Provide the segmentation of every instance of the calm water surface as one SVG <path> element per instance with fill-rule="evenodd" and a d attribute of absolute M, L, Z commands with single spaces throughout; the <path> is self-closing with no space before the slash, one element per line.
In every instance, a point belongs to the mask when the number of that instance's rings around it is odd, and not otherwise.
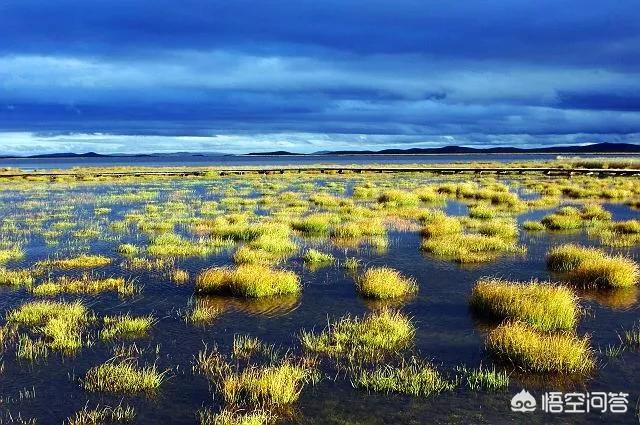
<path fill-rule="evenodd" d="M 51 356 L 42 364 L 18 363 L 11 349 L 4 354 L 5 371 L 0 376 L 0 408 L 39 418 L 39 423 L 57 424 L 86 405 L 128 403 L 136 407 L 138 424 L 192 424 L 196 422 L 195 412 L 202 407 L 218 408 L 220 400 L 213 397 L 206 378 L 192 374 L 193 356 L 206 344 L 216 344 L 227 353 L 236 334 L 250 334 L 267 342 L 289 347 L 299 347 L 296 336 L 301 329 L 323 328 L 329 318 L 337 318 L 348 313 L 360 315 L 369 311 L 368 304 L 355 294 L 353 278 L 338 265 L 314 271 L 305 268 L 299 259 L 290 260 L 286 265 L 301 276 L 304 287 L 302 295 L 282 303 L 234 301 L 232 307 L 210 325 L 199 327 L 186 323 L 182 316 L 193 301 L 193 283 L 178 285 L 153 272 L 131 272 L 120 267 L 122 256 L 114 264 L 94 271 L 99 274 L 133 276 L 143 291 L 132 298 L 121 299 L 112 294 L 61 298 L 84 300 L 98 316 L 129 313 L 137 315 L 153 314 L 160 319 L 148 339 L 137 344 L 149 348 L 145 357 L 162 369 L 171 368 L 168 380 L 155 397 L 101 395 L 85 392 L 77 382 L 88 369 L 110 358 L 112 345 L 98 341 L 74 357 Z M 510 389 L 497 392 L 472 392 L 463 388 L 426 399 L 399 395 L 376 394 L 356 389 L 345 379 L 325 380 L 315 387 L 306 387 L 292 417 L 282 423 L 321 424 L 370 424 L 483 423 L 492 424 L 525 423 L 637 423 L 635 405 L 640 395 L 640 353 L 629 351 L 614 359 L 599 354 L 600 368 L 590 379 L 552 381 L 544 377 L 512 376 Z M 459 365 L 475 366 L 492 364 L 483 347 L 488 325 L 472 315 L 467 306 L 472 284 L 481 276 L 492 275 L 517 280 L 550 279 L 543 257 L 549 246 L 567 242 L 594 243 L 581 232 L 562 234 L 520 234 L 521 242 L 529 248 L 523 256 L 507 256 L 483 265 L 463 266 L 425 255 L 419 251 L 420 237 L 417 232 L 391 232 L 389 249 L 384 253 L 361 249 L 357 254 L 367 266 L 387 265 L 415 278 L 420 284 L 420 294 L 403 306 L 403 311 L 414 318 L 417 327 L 416 346 L 420 353 L 452 376 Z M 510 398 L 524 387 L 539 398 L 543 391 L 558 390 L 630 392 L 630 412 L 625 415 L 556 415 L 537 412 L 526 416 L 508 411 Z M 584 315 L 577 330 L 579 334 L 590 333 L 594 349 L 619 343 L 618 334 L 639 319 L 638 289 L 614 292 L 583 294 Z M 178 263 L 194 276 L 204 267 L 231 264 L 230 251 L 206 258 L 188 259 Z M 55 253 L 58 248 L 46 246 L 41 239 L 35 238 L 26 246 L 27 257 L 11 266 L 26 266 Z M 32 298 L 27 291 L 0 287 L 0 314 Z M 127 242 L 142 243 L 137 235 L 129 235 L 118 241 L 94 241 L 90 251 L 114 257 L 114 244 Z M 606 204 L 616 219 L 638 218 L 638 213 L 623 205 Z M 446 208 L 450 214 L 466 214 L 466 206 L 451 201 Z M 333 253 L 339 260 L 355 255 L 355 251 L 333 248 Z M 519 216 L 519 221 L 540 218 L 549 211 L 537 211 Z M 35 390 L 35 397 L 20 401 L 19 394 L 24 389 Z M 635 248 L 620 251 L 638 260 L 640 251 Z M 90 189 L 71 189 L 65 196 L 76 197 Z M 4 203 L 21 195 L 4 195 Z M 314 244 L 309 240 L 299 239 L 302 246 Z M 110 213 L 115 217 L 122 213 L 115 209 Z M 88 217 L 94 205 L 87 205 Z M 203 190 L 191 184 L 189 189 Z M 226 302 L 213 298 L 212 303 Z"/>

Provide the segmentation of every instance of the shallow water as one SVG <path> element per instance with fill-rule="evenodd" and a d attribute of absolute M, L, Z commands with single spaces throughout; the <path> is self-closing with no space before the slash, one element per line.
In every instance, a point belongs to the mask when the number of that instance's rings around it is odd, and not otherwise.
<path fill-rule="evenodd" d="M 93 296 L 60 296 L 63 300 L 82 299 L 98 316 L 128 312 L 135 315 L 152 314 L 159 319 L 148 339 L 136 342 L 141 347 L 151 347 L 143 357 L 163 369 L 171 369 L 168 379 L 156 396 L 113 396 L 84 392 L 78 381 L 88 369 L 110 358 L 113 345 L 99 341 L 72 357 L 51 356 L 42 364 L 19 363 L 11 349 L 3 353 L 4 371 L 0 376 L 0 409 L 39 419 L 39 423 L 59 423 L 86 405 L 128 403 L 136 407 L 136 423 L 196 423 L 195 411 L 203 407 L 219 408 L 220 400 L 213 397 L 206 378 L 192 373 L 193 356 L 204 346 L 216 344 L 224 351 L 228 351 L 235 334 L 249 334 L 267 342 L 299 350 L 296 336 L 301 329 L 323 328 L 329 318 L 366 313 L 371 307 L 355 293 L 353 278 L 338 265 L 345 257 L 357 255 L 365 266 L 387 265 L 415 278 L 421 286 L 418 295 L 404 304 L 402 310 L 413 318 L 417 326 L 416 349 L 446 373 L 453 375 L 457 366 L 491 365 L 492 361 L 484 349 L 484 338 L 489 325 L 475 317 L 468 309 L 469 292 L 478 277 L 490 275 L 516 280 L 547 279 L 553 278 L 545 268 L 544 255 L 550 246 L 567 242 L 598 245 L 581 231 L 570 233 L 521 233 L 519 240 L 529 248 L 525 255 L 505 256 L 487 264 L 464 266 L 423 254 L 419 249 L 420 235 L 416 232 L 392 231 L 388 250 L 381 252 L 370 249 L 350 250 L 323 244 L 323 250 L 331 250 L 338 260 L 338 264 L 314 271 L 304 267 L 298 257 L 288 261 L 285 266 L 300 275 L 304 286 L 302 296 L 270 301 L 249 301 L 212 298 L 208 302 L 226 306 L 228 310 L 208 326 L 195 326 L 185 322 L 183 315 L 193 301 L 193 282 L 179 286 L 157 272 L 130 271 L 121 267 L 123 258 L 113 252 L 118 243 L 131 242 L 140 244 L 145 238 L 134 233 L 125 235 L 116 240 L 89 240 L 90 252 L 118 258 L 112 265 L 94 270 L 96 274 L 121 275 L 135 279 L 142 292 L 130 298 L 122 298 L 110 293 Z M 600 354 L 598 371 L 589 379 L 552 381 L 545 377 L 512 375 L 509 390 L 496 392 L 473 392 L 463 387 L 428 398 L 370 393 L 354 388 L 346 379 L 324 380 L 318 386 L 305 388 L 290 417 L 281 423 L 329 424 L 516 423 L 524 420 L 533 423 L 637 423 L 635 406 L 640 394 L 640 353 L 627 351 L 619 358 L 612 359 Z M 629 412 L 623 415 L 571 414 L 515 413 L 509 410 L 510 398 L 524 387 L 538 398 L 545 391 L 629 391 Z M 639 317 L 640 304 L 637 287 L 630 290 L 583 293 L 581 305 L 586 310 L 578 328 L 578 334 L 590 334 L 595 349 L 619 343 L 618 332 L 630 328 Z M 106 190 L 100 185 L 26 194 L 19 191 L 3 191 L 0 219 L 15 218 L 16 211 L 12 205 L 27 196 L 51 200 L 73 199 L 75 217 L 90 217 L 96 195 Z M 26 266 L 56 253 L 84 250 L 84 240 L 48 247 L 40 237 L 32 237 L 25 246 L 27 255 L 10 267 Z M 206 267 L 231 264 L 230 250 L 205 258 L 189 258 L 177 262 L 193 276 Z M 33 298 L 27 291 L 0 287 L 0 312 L 4 313 Z M 218 198 L 205 190 L 209 181 L 163 184 L 144 184 L 144 189 L 176 190 L 187 187 L 197 197 Z M 621 204 L 605 204 L 616 220 L 638 218 L 638 213 Z M 451 200 L 445 208 L 449 214 L 467 214 L 467 206 Z M 520 215 L 518 221 L 540 218 L 552 210 L 541 210 Z M 612 250 L 639 260 L 640 248 Z M 130 204 L 111 210 L 109 219 L 120 218 Z M 35 396 L 20 400 L 20 391 L 33 389 Z M 109 191 L 140 190 L 138 185 L 126 185 Z M 299 238 L 301 246 L 311 246 L 315 241 Z"/>
<path fill-rule="evenodd" d="M 45 158 L 0 158 L 0 167 L 14 167 L 26 170 L 68 169 L 74 167 L 106 167 L 139 166 L 173 167 L 188 166 L 271 166 L 323 164 L 344 165 L 387 164 L 411 164 L 464 163 L 473 161 L 488 162 L 506 162 L 537 160 L 553 160 L 557 158 L 558 154 L 456 154 L 402 155 L 316 155 L 294 156 L 261 156 L 204 154 L 199 156 L 193 155 L 125 157 Z M 571 155 L 572 158 L 593 158 L 595 155 Z M 616 154 L 616 157 L 638 157 L 632 154 Z"/>

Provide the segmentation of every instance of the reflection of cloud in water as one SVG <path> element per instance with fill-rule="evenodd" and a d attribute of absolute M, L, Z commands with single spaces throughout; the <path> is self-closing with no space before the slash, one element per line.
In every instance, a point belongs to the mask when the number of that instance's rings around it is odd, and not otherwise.
<path fill-rule="evenodd" d="M 576 289 L 577 295 L 587 300 L 593 301 L 603 306 L 618 310 L 628 310 L 636 306 L 638 302 L 639 290 L 637 286 L 631 286 L 631 287 L 604 289 Z"/>
<path fill-rule="evenodd" d="M 284 316 L 297 309 L 300 303 L 298 295 L 286 295 L 282 296 L 267 297 L 252 299 L 247 299 L 231 297 L 217 296 L 201 296 L 197 297 L 196 302 L 203 306 L 216 308 L 224 312 L 235 310 L 239 311 L 252 315 L 258 315 L 270 317 Z"/>

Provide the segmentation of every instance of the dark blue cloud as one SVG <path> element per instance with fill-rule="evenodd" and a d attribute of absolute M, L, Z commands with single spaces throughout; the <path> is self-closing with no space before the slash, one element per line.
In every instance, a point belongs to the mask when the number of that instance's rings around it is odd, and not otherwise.
<path fill-rule="evenodd" d="M 302 135 L 318 135 L 317 144 L 343 143 L 350 134 L 354 144 L 402 144 L 455 142 L 465 144 L 542 144 L 560 141 L 634 140 L 640 129 L 640 7 L 630 1 L 558 0 L 493 0 L 480 2 L 422 1 L 387 1 L 237 0 L 59 1 L 7 0 L 0 3 L 0 133 L 45 136 L 104 133 L 126 141 L 128 136 L 178 137 L 227 135 L 240 144 L 252 139 L 272 144 L 274 135 L 300 143 Z"/>

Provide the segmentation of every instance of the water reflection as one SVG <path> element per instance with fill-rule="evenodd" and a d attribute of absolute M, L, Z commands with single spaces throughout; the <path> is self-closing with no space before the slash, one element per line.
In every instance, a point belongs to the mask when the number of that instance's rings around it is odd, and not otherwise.
<path fill-rule="evenodd" d="M 300 300 L 298 295 L 285 295 L 287 296 L 266 297 L 254 299 L 243 299 L 231 297 L 215 296 L 200 296 L 196 298 L 196 303 L 205 308 L 215 308 L 223 312 L 238 311 L 251 315 L 257 315 L 269 317 L 277 317 L 284 316 L 292 312 L 298 308 L 300 304 Z"/>

